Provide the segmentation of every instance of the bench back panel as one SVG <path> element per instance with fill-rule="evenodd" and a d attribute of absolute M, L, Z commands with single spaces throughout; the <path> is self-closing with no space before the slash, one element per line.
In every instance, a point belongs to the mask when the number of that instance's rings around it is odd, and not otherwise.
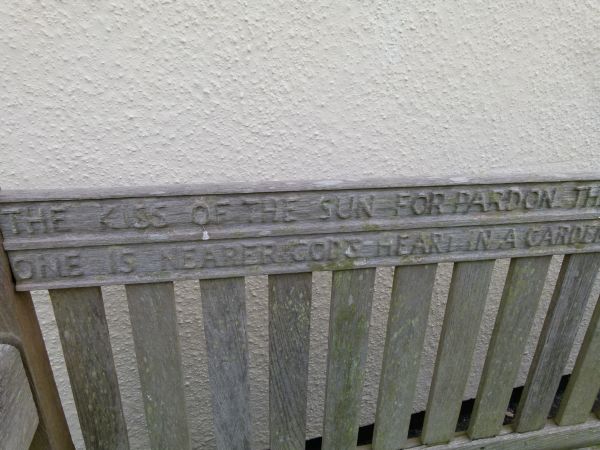
<path fill-rule="evenodd" d="M 129 448 L 100 285 L 125 284 L 151 448 L 192 448 L 186 416 L 173 280 L 199 279 L 203 312 L 216 443 L 219 449 L 251 448 L 251 437 L 244 276 L 268 274 L 270 443 L 271 449 L 302 449 L 305 439 L 312 271 L 333 271 L 323 438 L 324 449 L 353 448 L 356 442 L 376 266 L 395 266 L 373 442 L 374 450 L 393 449 L 405 446 L 437 263 L 455 262 L 421 441 L 425 445 L 442 444 L 453 439 L 496 258 L 512 258 L 469 429 L 471 439 L 498 435 L 552 255 L 566 255 L 515 421 L 516 431 L 527 432 L 543 428 L 600 264 L 600 180 L 585 175 L 575 179 L 453 180 L 404 183 L 385 180 L 365 183 L 332 182 L 249 186 L 152 188 L 66 192 L 5 192 L 0 195 L 0 227 L 18 290 L 49 289 L 84 438 L 87 448 Z M 558 418 L 568 424 L 585 421 L 593 403 L 576 404 L 587 389 L 596 398 L 600 368 L 589 354 L 597 349 L 599 312 L 594 317 Z"/>

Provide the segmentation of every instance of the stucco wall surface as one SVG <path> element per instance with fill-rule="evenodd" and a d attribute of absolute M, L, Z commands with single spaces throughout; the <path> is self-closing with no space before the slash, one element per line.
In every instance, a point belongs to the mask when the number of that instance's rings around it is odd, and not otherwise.
<path fill-rule="evenodd" d="M 0 184 L 3 189 L 273 180 L 538 173 L 600 171 L 600 4 L 596 0 L 450 1 L 421 2 L 362 0 L 297 2 L 268 0 L 239 1 L 37 0 L 5 0 L 0 7 Z M 200 304 L 197 282 L 175 283 L 185 367 L 188 412 L 195 448 L 213 448 L 213 441 Z M 148 448 L 141 397 L 123 287 L 104 289 L 111 337 L 133 450 Z M 248 304 L 255 445 L 266 448 L 268 415 L 266 283 L 264 277 L 248 279 Z M 330 273 L 316 273 L 312 321 L 308 435 L 320 435 L 324 389 Z M 361 423 L 373 422 L 392 270 L 378 271 Z M 36 292 L 35 300 L 70 424 L 79 449 L 83 445 L 51 308 L 45 294 Z M 451 267 L 446 263 L 439 269 L 415 408 L 421 410 L 426 403 Z M 500 260 L 490 293 L 466 397 L 474 395 L 508 264 Z M 560 261 L 556 258 L 517 382 L 524 380 Z M 597 282 L 590 306 L 600 290 Z"/>

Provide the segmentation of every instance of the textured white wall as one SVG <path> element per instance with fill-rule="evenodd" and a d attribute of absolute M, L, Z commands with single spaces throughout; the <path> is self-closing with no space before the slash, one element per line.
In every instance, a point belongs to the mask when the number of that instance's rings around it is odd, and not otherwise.
<path fill-rule="evenodd" d="M 175 1 L 105 0 L 94 1 L 6 0 L 0 9 L 0 152 L 0 183 L 4 189 L 79 186 L 101 186 L 193 182 L 347 178 L 353 179 L 377 176 L 571 172 L 600 170 L 600 27 L 600 7 L 597 1 L 530 0 L 489 2 L 480 1 L 388 2 L 368 0 L 294 2 L 269 0 Z M 196 448 L 211 448 L 212 440 L 197 282 L 176 283 L 193 440 Z M 105 289 L 110 329 L 133 449 L 148 448 L 123 289 L 116 287 Z M 267 413 L 265 279 L 257 277 L 249 282 L 249 301 L 252 389 L 257 444 L 265 446 Z M 320 431 L 327 331 L 329 275 L 319 273 L 316 277 L 310 370 L 309 431 L 313 437 Z M 373 420 L 391 271 L 380 270 L 373 316 L 368 375 L 364 393 L 363 424 Z M 44 294 L 35 298 L 70 423 L 79 447 L 81 438 L 51 310 Z M 416 408 L 424 407 L 448 283 L 449 266 L 440 269 Z M 476 357 L 483 358 L 506 266 L 502 261 L 492 289 Z M 537 320 L 519 380 L 524 377 L 541 323 Z M 467 396 L 474 393 L 481 364 L 475 364 Z M 547 288 L 543 304 L 547 306 L 551 286 Z"/>

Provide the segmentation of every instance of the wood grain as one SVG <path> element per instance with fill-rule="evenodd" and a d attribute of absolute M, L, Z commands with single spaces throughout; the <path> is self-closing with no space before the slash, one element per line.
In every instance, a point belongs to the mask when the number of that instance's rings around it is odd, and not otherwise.
<path fill-rule="evenodd" d="M 58 290 L 51 290 L 50 293 L 75 403 L 83 436 L 87 450 L 102 450 L 106 449 L 129 450 L 129 445 L 126 426 L 123 414 L 117 377 L 115 369 L 101 291 L 98 287 Z"/>
<path fill-rule="evenodd" d="M 176 194 L 156 196 L 150 191 L 143 197 L 104 196 L 99 190 L 95 198 L 83 199 L 19 201 L 16 196 L 0 192 L 0 227 L 7 241 L 7 250 L 53 246 L 112 245 L 146 242 L 150 231 L 153 238 L 162 241 L 183 241 L 203 239 L 205 231 L 213 239 L 255 237 L 259 230 L 263 236 L 334 232 L 343 224 L 345 231 L 385 230 L 435 226 L 477 225 L 557 220 L 563 217 L 594 218 L 593 211 L 588 210 L 580 194 L 581 185 L 576 181 L 563 182 L 521 183 L 517 184 L 495 183 L 483 185 L 393 186 L 382 188 L 370 188 L 368 182 L 356 189 L 311 189 L 306 184 L 296 191 L 274 192 L 237 192 L 197 195 Z"/>
<path fill-rule="evenodd" d="M 63 410 L 34 306 L 29 292 L 16 292 L 7 256 L 2 246 L 2 240 L 0 235 L 0 343 L 6 343 L 16 346 L 20 351 L 39 414 L 39 424 L 35 437 L 35 442 L 31 450 L 73 450 L 74 448 Z"/>
<path fill-rule="evenodd" d="M 417 266 L 396 267 L 394 274 L 383 359 L 382 371 L 380 380 L 373 443 L 373 450 L 396 450 L 404 445 L 407 438 L 414 397 L 416 392 L 416 385 L 428 317 L 430 309 L 432 293 L 437 265 L 421 265 Z"/>
<path fill-rule="evenodd" d="M 371 267 L 424 264 L 453 261 L 469 261 L 513 257 L 538 256 L 555 254 L 600 252 L 600 219 L 588 220 L 526 223 L 467 227 L 418 228 L 400 231 L 369 231 L 358 233 L 338 233 L 263 237 L 259 231 L 254 238 L 216 240 L 211 239 L 176 242 L 162 242 L 150 233 L 147 243 L 131 245 L 105 245 L 11 251 L 10 258 L 18 289 L 24 290 L 107 284 L 130 284 L 169 281 L 194 278 L 207 279 L 250 275 L 342 270 Z"/>
<path fill-rule="evenodd" d="M 18 349 L 10 345 L 0 343 L 0 447 L 4 449 L 24 450 L 29 448 L 38 425 L 38 415 L 36 407 Z"/>
<path fill-rule="evenodd" d="M 304 450 L 305 444 L 308 368 L 309 355 L 310 319 L 312 288 L 312 273 L 307 273 L 287 275 L 271 275 L 268 280 L 269 304 L 269 414 L 270 450 Z"/>
<path fill-rule="evenodd" d="M 185 450 L 192 449 L 186 414 L 181 357 L 176 314 L 174 289 L 172 283 L 126 285 L 126 290 L 136 354 L 147 426 L 149 433 L 150 445 L 153 450 L 172 449 Z"/>
<path fill-rule="evenodd" d="M 454 267 L 435 366 L 421 438 L 424 443 L 428 445 L 449 442 L 454 435 L 461 405 L 470 370 L 474 350 L 486 301 L 491 276 L 495 261 L 489 261 L 456 263 Z"/>
<path fill-rule="evenodd" d="M 243 449 L 250 449 L 251 441 L 251 425 L 249 404 L 248 355 L 246 328 L 245 285 L 243 278 L 231 278 L 227 279 L 209 280 L 200 282 L 203 313 L 203 319 L 208 357 L 208 364 L 216 442 L 218 450 Z"/>
<path fill-rule="evenodd" d="M 328 356 L 322 448 L 328 450 L 349 449 L 356 446 L 359 422 L 359 409 L 364 377 L 364 366 L 366 359 L 369 325 L 375 274 L 374 268 L 333 272 L 331 307 L 330 314 Z"/>
<path fill-rule="evenodd" d="M 465 435 L 458 436 L 448 444 L 429 446 L 421 446 L 417 439 L 411 439 L 407 444 L 407 448 L 414 450 L 558 450 L 573 449 L 588 450 L 597 449 L 600 442 L 600 421 L 591 417 L 586 423 L 570 426 L 558 426 L 552 422 L 547 422 L 545 427 L 539 431 L 520 433 L 513 433 L 510 426 L 504 426 L 499 436 L 483 439 L 471 440 Z M 371 445 L 359 446 L 356 450 L 371 450 Z"/>
<path fill-rule="evenodd" d="M 587 254 L 585 255 L 568 255 L 564 259 L 556 286 L 545 320 L 525 386 L 517 411 L 515 430 L 519 432 L 533 431 L 543 427 L 562 376 L 595 278 L 600 267 L 600 254 Z"/>
<path fill-rule="evenodd" d="M 516 379 L 525 345 L 533 322 L 550 263 L 551 256 L 532 258 L 518 258 L 511 261 L 486 358 L 483 371 L 470 421 L 468 434 L 472 439 L 476 439 L 494 436 L 500 432 L 505 414 Z"/>
<path fill-rule="evenodd" d="M 587 419 L 596 399 L 596 395 L 600 390 L 600 300 L 596 306 L 586 333 L 567 387 L 563 395 L 560 406 L 555 419 L 559 425 L 572 425 L 585 422 Z"/>
<path fill-rule="evenodd" d="M 342 180 L 276 181 L 245 183 L 239 182 L 192 184 L 182 185 L 99 187 L 89 188 L 83 187 L 64 189 L 17 190 L 3 189 L 0 193 L 0 201 L 8 203 L 23 202 L 79 200 L 105 198 L 132 198 L 180 196 L 267 193 L 301 191 L 320 191 L 394 188 L 401 187 L 425 187 L 483 185 L 504 184 L 513 185 L 517 183 L 562 183 L 577 182 L 588 186 L 598 180 L 598 173 L 590 172 L 549 174 L 540 175 L 536 173 L 493 176 L 475 176 L 431 177 L 427 176 L 376 178 L 357 180 Z"/>

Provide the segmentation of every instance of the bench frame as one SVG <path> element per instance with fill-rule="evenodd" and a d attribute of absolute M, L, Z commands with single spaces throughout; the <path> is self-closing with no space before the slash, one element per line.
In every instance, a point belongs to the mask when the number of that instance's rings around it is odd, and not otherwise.
<path fill-rule="evenodd" d="M 438 262 L 455 262 L 421 442 L 429 448 L 569 448 L 600 443 L 600 420 L 589 416 L 600 382 L 600 305 L 596 308 L 556 420 L 560 426 L 548 425 L 546 417 L 565 366 L 600 263 L 600 175 L 481 179 L 344 181 L 242 185 L 55 191 L 7 191 L 0 193 L 0 226 L 4 240 L 0 257 L 0 339 L 20 349 L 41 419 L 32 448 L 73 449 L 29 291 L 49 289 L 87 448 L 129 448 L 100 285 L 125 284 L 152 448 L 191 448 L 185 412 L 173 280 L 200 279 L 217 448 L 251 448 L 244 276 L 269 274 L 270 421 L 271 449 L 304 448 L 312 271 L 333 271 L 323 442 L 323 449 L 355 448 L 375 271 L 376 267 L 395 266 L 373 445 L 374 450 L 388 450 L 419 444 L 406 438 L 436 269 Z M 495 259 L 512 258 L 467 437 L 458 439 L 454 433 Z M 566 255 L 524 390 L 512 434 L 502 427 L 502 420 L 526 340 L 552 255 Z M 84 395 L 90 389 L 104 393 L 92 401 Z"/>

